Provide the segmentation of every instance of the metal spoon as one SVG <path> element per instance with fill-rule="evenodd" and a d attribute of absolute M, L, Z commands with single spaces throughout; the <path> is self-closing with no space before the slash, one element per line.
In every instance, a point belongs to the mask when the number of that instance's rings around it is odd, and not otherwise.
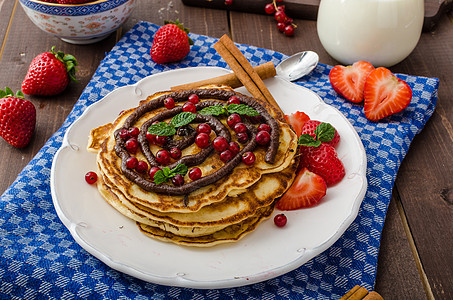
<path fill-rule="evenodd" d="M 294 81 L 310 73 L 317 65 L 319 61 L 319 57 L 316 52 L 310 51 L 304 51 L 299 53 L 295 54 L 281 62 L 281 63 L 277 65 L 276 70 L 278 76 L 289 81 Z"/>

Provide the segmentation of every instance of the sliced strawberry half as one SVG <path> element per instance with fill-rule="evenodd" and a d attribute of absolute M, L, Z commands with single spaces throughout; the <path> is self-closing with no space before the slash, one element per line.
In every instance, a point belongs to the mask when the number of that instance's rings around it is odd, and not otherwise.
<path fill-rule="evenodd" d="M 306 114 L 302 112 L 298 111 L 296 111 L 296 112 L 289 115 L 284 116 L 286 120 L 293 128 L 298 136 L 300 136 L 303 127 L 306 122 L 310 120 L 310 117 Z"/>
<path fill-rule="evenodd" d="M 290 188 L 286 192 L 278 201 L 276 204 L 276 208 L 280 210 L 295 210 L 312 206 L 317 203 L 326 195 L 327 185 L 322 177 L 304 168 L 298 172 L 294 181 Z"/>
<path fill-rule="evenodd" d="M 341 95 L 347 99 L 355 103 L 361 102 L 364 98 L 363 92 L 366 79 L 369 73 L 375 69 L 372 64 L 368 62 L 364 61 L 359 61 L 349 66 L 336 65 L 330 72 L 329 75 L 330 82 L 334 90 Z"/>
<path fill-rule="evenodd" d="M 412 90 L 406 82 L 393 75 L 391 71 L 384 67 L 380 67 L 371 72 L 368 77 L 365 84 L 364 95 L 365 100 L 364 107 L 365 116 L 372 121 L 377 121 L 383 118 L 401 111 L 405 109 L 410 104 L 412 97 Z"/>

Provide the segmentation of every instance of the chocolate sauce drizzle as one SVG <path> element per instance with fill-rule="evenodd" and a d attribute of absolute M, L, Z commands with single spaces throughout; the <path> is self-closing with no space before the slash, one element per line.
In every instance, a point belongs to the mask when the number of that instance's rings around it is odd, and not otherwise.
<path fill-rule="evenodd" d="M 265 162 L 273 164 L 279 145 L 279 124 L 267 111 L 264 107 L 254 99 L 243 95 L 239 95 L 232 91 L 216 89 L 196 89 L 174 92 L 160 96 L 138 107 L 126 120 L 122 127 L 115 131 L 114 135 L 116 143 L 114 149 L 116 153 L 121 159 L 121 170 L 125 176 L 145 190 L 168 195 L 186 195 L 200 188 L 216 182 L 233 171 L 236 166 L 242 161 L 242 154 L 249 151 L 253 151 L 257 146 L 256 140 L 257 128 L 248 122 L 244 122 L 248 130 L 249 136 L 249 141 L 240 152 L 218 170 L 195 181 L 188 182 L 181 186 L 175 186 L 171 184 L 156 184 L 133 170 L 126 167 L 126 160 L 130 155 L 125 147 L 125 142 L 119 135 L 120 131 L 131 127 L 145 114 L 159 108 L 163 107 L 165 98 L 171 97 L 177 102 L 187 101 L 188 95 L 197 94 L 201 101 L 196 105 L 197 111 L 205 107 L 213 105 L 224 105 L 229 98 L 234 95 L 238 97 L 241 103 L 251 106 L 261 115 L 263 122 L 269 125 L 271 129 L 271 138 L 265 154 Z M 160 165 L 151 151 L 146 136 L 149 126 L 154 122 L 169 119 L 182 112 L 182 106 L 176 106 L 175 108 L 161 112 L 148 120 L 141 126 L 138 138 L 141 150 L 151 167 Z M 215 116 L 197 114 L 194 122 L 204 122 L 209 124 L 217 136 L 224 136 L 229 142 L 232 138 L 229 131 Z M 181 163 L 189 167 L 200 164 L 214 151 L 212 144 L 196 154 L 183 157 L 167 167 L 172 168 Z M 190 134 L 177 140 L 170 140 L 167 147 L 175 146 L 182 150 L 192 144 L 194 140 L 194 134 Z M 217 99 L 203 101 L 203 99 Z"/>

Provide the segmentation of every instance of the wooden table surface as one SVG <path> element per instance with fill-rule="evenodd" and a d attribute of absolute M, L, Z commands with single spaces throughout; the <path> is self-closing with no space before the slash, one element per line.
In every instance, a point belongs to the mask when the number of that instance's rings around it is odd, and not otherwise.
<path fill-rule="evenodd" d="M 447 11 L 440 16 L 438 23 L 431 31 L 423 33 L 418 45 L 409 57 L 390 69 L 394 72 L 420 76 L 436 77 L 440 79 L 437 108 L 422 132 L 414 140 L 398 174 L 384 227 L 379 255 L 377 278 L 375 290 L 387 299 L 453 299 L 453 99 L 453 13 Z M 60 127 L 105 55 L 125 32 L 141 20 L 161 25 L 166 19 L 180 20 L 194 33 L 220 38 L 226 32 L 236 42 L 272 49 L 288 55 L 304 50 L 313 50 L 319 54 L 321 63 L 333 65 L 338 63 L 326 53 L 319 40 L 316 30 L 316 21 L 300 19 L 294 20 L 299 26 L 294 37 L 288 38 L 279 33 L 271 16 L 187 6 L 178 0 L 138 0 L 136 9 L 122 28 L 101 42 L 90 45 L 74 45 L 66 43 L 38 29 L 27 17 L 17 0 L 0 0 L 0 87 L 10 86 L 13 90 L 19 90 L 31 60 L 38 54 L 48 50 L 53 46 L 78 58 L 78 84 L 71 84 L 63 94 L 53 97 L 27 97 L 37 107 L 37 122 L 36 131 L 29 146 L 24 149 L 16 149 L 0 139 L 0 192 L 3 193 L 54 132 Z"/>

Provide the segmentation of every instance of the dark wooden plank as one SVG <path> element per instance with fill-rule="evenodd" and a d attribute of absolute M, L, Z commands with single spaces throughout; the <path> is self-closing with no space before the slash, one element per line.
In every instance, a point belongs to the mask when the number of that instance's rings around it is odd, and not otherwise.
<path fill-rule="evenodd" d="M 387 212 L 386 219 L 381 238 L 380 250 L 378 259 L 377 274 L 375 289 L 384 299 L 396 299 L 398 296 L 405 299 L 422 299 L 426 297 L 425 291 L 422 284 L 420 284 L 421 280 L 406 234 L 402 225 L 401 218 L 395 201 L 400 201 L 393 196 Z"/>
<path fill-rule="evenodd" d="M 16 4 L 12 1 L 2 0 L 0 0 L 0 16 L 2 16 L 0 19 L 0 61 L 1 59 L 1 43 L 3 42 L 5 38 L 5 34 L 7 30 L 10 19 L 9 16 L 11 15 L 14 8 L 14 4 Z"/>
<path fill-rule="evenodd" d="M 435 32 L 423 34 L 419 44 L 409 58 L 393 68 L 392 70 L 411 74 L 438 77 L 440 81 L 437 109 L 425 128 L 415 139 L 400 169 L 396 184 L 421 261 L 434 295 L 438 299 L 453 299 L 453 188 L 452 184 L 453 172 L 453 128 L 451 120 L 453 113 L 453 87 L 451 83 L 453 59 L 453 16 L 450 12 L 449 18 L 444 16 L 437 27 Z"/>
<path fill-rule="evenodd" d="M 419 299 L 423 298 L 424 292 L 422 281 L 418 275 L 418 271 L 404 231 L 403 225 L 394 205 L 390 205 L 383 234 L 383 240 L 380 250 L 378 266 L 378 275 L 376 283 L 376 291 L 381 294 L 388 296 L 389 300 L 401 295 L 394 288 L 400 288 L 404 291 L 407 291 L 407 295 L 414 295 L 406 299 Z M 232 20 L 231 23 L 233 39 L 236 42 L 250 44 L 260 47 L 272 49 L 289 55 L 304 50 L 312 50 L 317 52 L 320 57 L 320 62 L 327 64 L 336 64 L 335 60 L 329 56 L 322 46 L 316 32 L 316 22 L 296 19 L 295 22 L 299 26 L 294 37 L 288 38 L 278 31 L 275 27 L 275 22 L 267 16 L 232 12 L 231 15 Z M 240 30 L 247 27 L 247 31 Z"/>

